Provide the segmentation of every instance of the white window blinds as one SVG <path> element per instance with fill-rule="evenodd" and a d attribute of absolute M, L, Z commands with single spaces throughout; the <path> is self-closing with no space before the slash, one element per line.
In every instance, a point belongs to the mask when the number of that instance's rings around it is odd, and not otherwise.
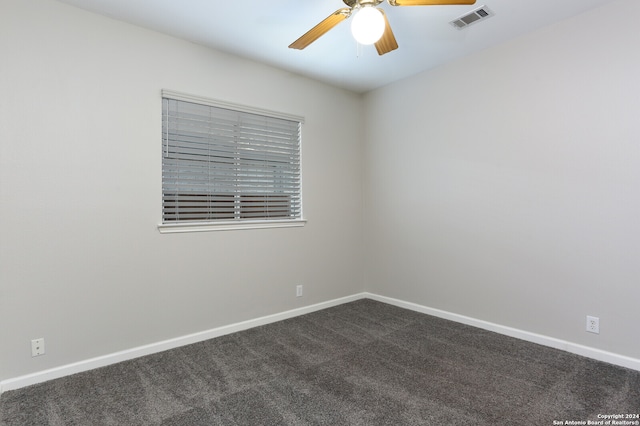
<path fill-rule="evenodd" d="M 162 153 L 163 223 L 198 223 L 202 222 L 301 219 L 300 134 L 301 120 L 292 119 L 224 107 L 188 100 L 176 99 L 163 92 L 163 110 Z"/>

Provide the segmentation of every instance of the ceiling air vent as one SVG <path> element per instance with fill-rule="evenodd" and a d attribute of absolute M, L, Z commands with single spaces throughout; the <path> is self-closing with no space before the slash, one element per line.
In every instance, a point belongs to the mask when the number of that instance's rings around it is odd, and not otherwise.
<path fill-rule="evenodd" d="M 482 6 L 450 22 L 451 25 L 460 30 L 490 17 L 493 16 L 493 12 L 486 6 Z"/>

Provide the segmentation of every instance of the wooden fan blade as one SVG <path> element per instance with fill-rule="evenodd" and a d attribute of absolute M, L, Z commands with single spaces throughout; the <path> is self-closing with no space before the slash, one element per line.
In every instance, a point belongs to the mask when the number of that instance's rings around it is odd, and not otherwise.
<path fill-rule="evenodd" d="M 305 48 L 334 27 L 341 22 L 349 17 L 352 9 L 348 8 L 343 8 L 338 10 L 318 24 L 290 45 L 288 47 L 293 49 L 297 49 L 301 50 Z"/>
<path fill-rule="evenodd" d="M 393 6 L 418 6 L 441 5 L 470 5 L 475 4 L 476 0 L 388 0 L 389 4 Z"/>
<path fill-rule="evenodd" d="M 398 45 L 386 15 L 382 9 L 378 9 L 384 17 L 385 21 L 385 29 L 383 34 L 380 40 L 374 44 L 379 55 L 383 55 L 398 48 Z"/>

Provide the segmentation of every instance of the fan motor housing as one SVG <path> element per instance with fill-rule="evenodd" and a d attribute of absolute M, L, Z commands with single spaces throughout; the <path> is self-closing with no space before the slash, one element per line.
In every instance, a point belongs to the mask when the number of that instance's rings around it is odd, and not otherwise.
<path fill-rule="evenodd" d="M 379 5 L 384 0 L 343 0 L 344 3 L 348 6 L 352 8 L 358 5 L 365 6 L 363 5 L 368 5 L 375 6 Z"/>

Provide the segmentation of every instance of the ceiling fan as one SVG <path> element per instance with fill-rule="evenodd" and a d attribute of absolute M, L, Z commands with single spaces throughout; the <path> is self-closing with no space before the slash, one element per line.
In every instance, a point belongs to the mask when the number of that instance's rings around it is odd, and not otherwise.
<path fill-rule="evenodd" d="M 382 9 L 376 7 L 385 0 L 342 0 L 348 7 L 339 9 L 318 24 L 290 45 L 289 48 L 302 50 L 344 20 L 355 14 L 352 24 L 352 32 L 360 44 L 374 44 L 379 55 L 383 55 L 398 48 L 396 40 L 385 13 Z M 420 6 L 443 5 L 472 5 L 477 0 L 386 0 L 392 6 Z"/>

